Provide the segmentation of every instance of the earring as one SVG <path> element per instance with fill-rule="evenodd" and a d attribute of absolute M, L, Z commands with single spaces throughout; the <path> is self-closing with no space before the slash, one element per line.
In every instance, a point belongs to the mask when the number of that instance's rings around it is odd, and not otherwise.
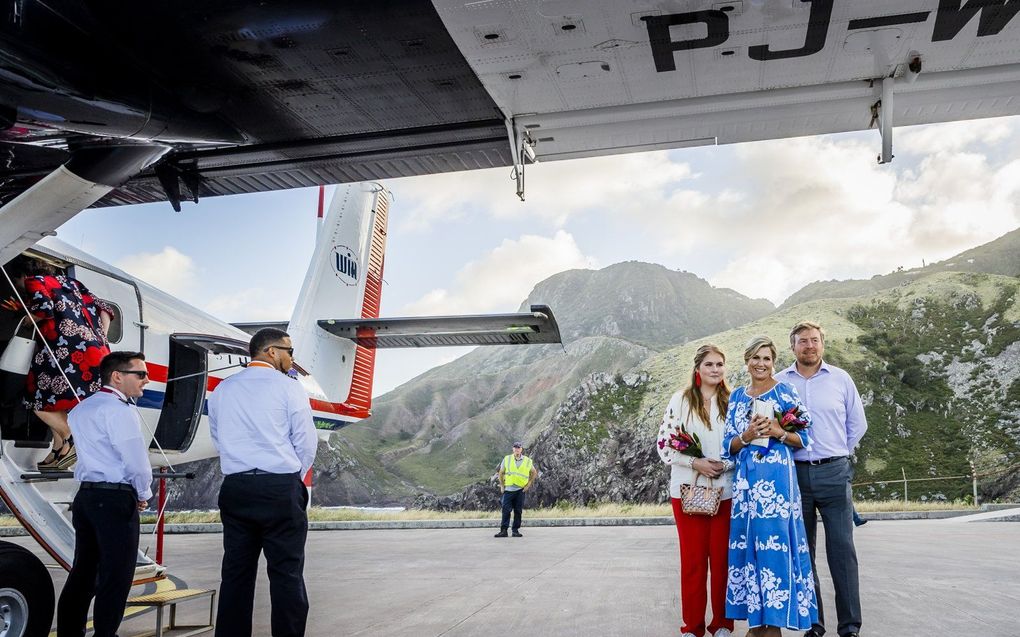
<path fill-rule="evenodd" d="M 702 380 L 699 372 L 696 370 L 694 374 L 694 386 L 700 388 L 702 384 Z"/>

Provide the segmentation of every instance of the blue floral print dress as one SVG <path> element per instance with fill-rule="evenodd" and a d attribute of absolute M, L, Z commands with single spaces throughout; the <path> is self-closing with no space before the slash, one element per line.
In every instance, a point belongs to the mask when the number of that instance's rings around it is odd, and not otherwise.
<path fill-rule="evenodd" d="M 751 445 L 741 448 L 734 457 L 729 451 L 732 439 L 747 429 L 751 418 L 754 400 L 742 386 L 731 394 L 727 414 L 722 457 L 736 461 L 732 503 L 726 607 L 727 618 L 747 620 L 750 626 L 775 626 L 796 630 L 808 630 L 817 619 L 817 608 L 809 548 L 803 518 L 800 492 L 791 447 L 771 439 L 768 447 Z M 794 407 L 802 408 L 801 418 L 809 423 L 808 427 L 798 432 L 806 448 L 810 445 L 810 418 L 794 387 L 785 383 L 779 383 L 757 399 L 771 404 L 775 411 L 783 413 Z"/>

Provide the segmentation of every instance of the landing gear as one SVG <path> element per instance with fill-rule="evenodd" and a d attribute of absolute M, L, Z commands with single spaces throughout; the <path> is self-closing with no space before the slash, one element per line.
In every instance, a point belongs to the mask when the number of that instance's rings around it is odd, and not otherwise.
<path fill-rule="evenodd" d="M 0 637 L 45 637 L 49 635 L 54 611 L 54 595 L 52 581 L 43 563 L 29 551 L 21 546 L 0 541 Z"/>

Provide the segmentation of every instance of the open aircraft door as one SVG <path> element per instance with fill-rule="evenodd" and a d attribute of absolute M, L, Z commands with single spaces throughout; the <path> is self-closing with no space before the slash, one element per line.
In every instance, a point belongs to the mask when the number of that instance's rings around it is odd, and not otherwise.
<path fill-rule="evenodd" d="M 181 453 L 189 451 L 200 432 L 198 425 L 206 411 L 206 396 L 220 380 L 208 374 L 212 371 L 236 370 L 248 361 L 248 344 L 244 341 L 223 336 L 179 333 L 169 336 L 169 359 L 164 392 L 147 389 L 138 405 L 160 409 L 158 422 L 150 449 Z M 201 444 L 208 446 L 212 442 L 202 439 Z M 200 434 L 208 438 L 208 431 Z"/>

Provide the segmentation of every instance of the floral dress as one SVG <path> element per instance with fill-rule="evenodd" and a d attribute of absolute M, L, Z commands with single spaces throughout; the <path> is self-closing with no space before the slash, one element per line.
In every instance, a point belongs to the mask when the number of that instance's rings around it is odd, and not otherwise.
<path fill-rule="evenodd" d="M 58 275 L 29 277 L 25 280 L 28 308 L 36 320 L 37 325 L 48 346 L 38 342 L 26 383 L 26 394 L 24 401 L 27 408 L 42 411 L 69 411 L 81 400 L 101 389 L 99 365 L 103 357 L 110 351 L 100 323 L 99 314 L 104 311 L 113 316 L 112 306 L 93 296 L 84 285 L 72 278 Z"/>
<path fill-rule="evenodd" d="M 767 625 L 807 631 L 817 619 L 817 605 L 808 543 L 804 525 L 799 486 L 791 447 L 770 438 L 768 447 L 749 445 L 740 449 L 735 458 L 737 466 L 733 486 L 726 607 L 728 618 L 746 619 L 751 627 Z M 751 418 L 753 399 L 742 386 L 731 394 L 724 433 L 723 458 L 732 458 L 730 442 L 747 429 Z M 759 396 L 758 400 L 770 403 L 776 411 L 784 412 L 793 407 L 802 407 L 802 418 L 809 423 L 809 427 L 798 432 L 806 448 L 810 445 L 810 417 L 793 386 L 779 382 L 774 388 Z"/>

